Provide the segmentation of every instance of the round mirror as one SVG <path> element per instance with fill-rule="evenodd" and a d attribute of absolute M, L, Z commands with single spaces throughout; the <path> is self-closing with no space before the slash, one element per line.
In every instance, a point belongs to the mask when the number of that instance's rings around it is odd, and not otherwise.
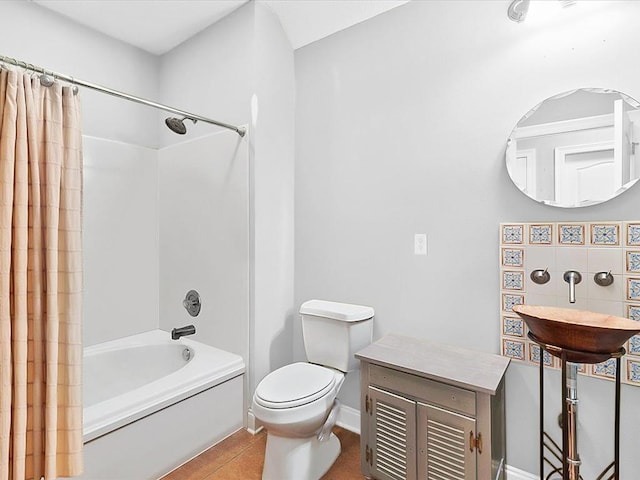
<path fill-rule="evenodd" d="M 632 186 L 640 176 L 640 104 L 632 98 L 615 90 L 591 88 L 586 88 L 563 93 L 545 100 L 536 106 L 520 119 L 507 141 L 506 158 L 507 169 L 512 180 L 521 191 L 538 202 L 559 207 L 579 207 L 597 204 L 613 198 Z"/>

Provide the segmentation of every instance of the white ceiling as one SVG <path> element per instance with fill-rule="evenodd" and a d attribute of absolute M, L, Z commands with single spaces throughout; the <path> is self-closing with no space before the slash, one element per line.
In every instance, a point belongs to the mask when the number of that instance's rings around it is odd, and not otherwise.
<path fill-rule="evenodd" d="M 30 0 L 41 6 L 59 13 L 93 29 L 157 55 L 163 54 L 238 8 L 249 0 Z M 293 48 L 301 47 L 408 2 L 410 0 L 256 0 L 269 6 L 279 18 Z"/>

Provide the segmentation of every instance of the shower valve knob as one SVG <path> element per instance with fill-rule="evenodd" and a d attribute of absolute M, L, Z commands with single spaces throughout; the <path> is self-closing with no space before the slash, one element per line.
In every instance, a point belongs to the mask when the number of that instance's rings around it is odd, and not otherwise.
<path fill-rule="evenodd" d="M 191 289 L 186 295 L 183 301 L 183 306 L 191 316 L 196 317 L 200 312 L 201 308 L 201 304 L 200 297 L 197 291 Z"/>

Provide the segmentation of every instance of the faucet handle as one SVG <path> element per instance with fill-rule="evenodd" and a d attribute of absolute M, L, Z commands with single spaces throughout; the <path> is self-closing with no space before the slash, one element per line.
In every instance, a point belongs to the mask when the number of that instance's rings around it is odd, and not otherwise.
<path fill-rule="evenodd" d="M 539 269 L 533 270 L 530 275 L 531 280 L 535 283 L 540 285 L 548 283 L 550 280 L 550 275 L 547 268 L 543 269 L 545 270 Z"/>
<path fill-rule="evenodd" d="M 610 271 L 608 272 L 604 272 L 604 271 L 596 273 L 594 276 L 594 281 L 597 285 L 605 287 L 610 285 L 614 282 L 614 278 Z"/>

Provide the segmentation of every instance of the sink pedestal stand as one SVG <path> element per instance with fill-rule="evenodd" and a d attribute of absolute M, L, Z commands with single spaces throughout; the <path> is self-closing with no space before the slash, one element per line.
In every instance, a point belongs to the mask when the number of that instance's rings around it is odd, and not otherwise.
<path fill-rule="evenodd" d="M 562 474 L 562 480 L 582 480 L 579 471 L 581 462 L 577 450 L 577 376 L 578 364 L 596 364 L 612 358 L 616 358 L 615 401 L 614 459 L 600 474 L 595 480 L 619 480 L 620 422 L 620 410 L 621 358 L 627 351 L 622 347 L 611 353 L 596 353 L 571 350 L 539 341 L 530 331 L 527 336 L 541 347 L 539 372 L 540 414 L 539 420 L 540 440 L 540 480 L 552 480 L 554 474 Z M 544 430 L 544 365 L 543 356 L 544 350 L 561 359 L 562 383 L 562 449 Z M 551 466 L 551 472 L 545 477 L 544 473 L 545 462 Z M 552 458 L 546 457 L 548 452 Z"/>

